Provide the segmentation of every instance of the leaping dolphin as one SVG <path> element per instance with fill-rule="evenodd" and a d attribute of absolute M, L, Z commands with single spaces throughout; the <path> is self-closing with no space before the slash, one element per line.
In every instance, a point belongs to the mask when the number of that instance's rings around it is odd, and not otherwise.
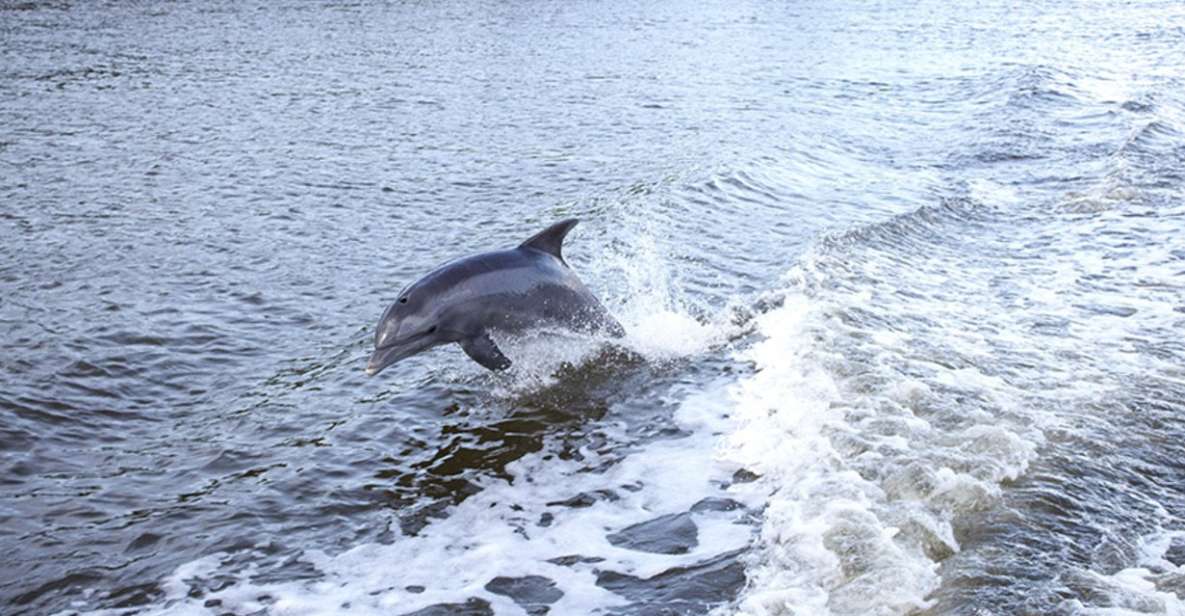
<path fill-rule="evenodd" d="M 450 262 L 429 273 L 403 290 L 380 319 L 375 336 L 375 349 L 365 370 L 372 376 L 398 361 L 436 346 L 457 341 L 468 356 L 488 370 L 504 370 L 512 364 L 490 337 L 491 330 L 514 334 L 542 326 L 555 325 L 585 333 L 603 332 L 620 338 L 625 331 L 578 278 L 562 257 L 562 241 L 579 220 L 569 219 L 554 224 L 513 249 L 482 253 Z"/>

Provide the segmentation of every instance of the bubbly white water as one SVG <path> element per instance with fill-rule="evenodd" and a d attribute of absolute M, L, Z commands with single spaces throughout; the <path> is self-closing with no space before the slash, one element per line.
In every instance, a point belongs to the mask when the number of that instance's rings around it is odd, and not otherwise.
<path fill-rule="evenodd" d="M 751 484 L 732 484 L 730 480 L 737 468 L 734 463 L 708 455 L 731 425 L 721 385 L 682 393 L 673 420 L 684 433 L 678 438 L 659 440 L 630 451 L 581 448 L 578 459 L 562 460 L 548 449 L 519 459 L 505 469 L 512 479 L 487 478 L 477 493 L 413 537 L 404 537 L 388 545 L 364 544 L 334 556 L 312 549 L 301 556 L 321 574 L 312 582 L 257 583 L 250 581 L 253 571 L 243 571 L 231 586 L 196 599 L 187 595 L 195 581 L 211 577 L 223 568 L 224 555 L 212 555 L 178 568 L 163 584 L 167 597 L 154 608 L 134 612 L 154 614 L 207 614 L 211 599 L 222 610 L 238 613 L 267 612 L 278 615 L 403 613 L 471 597 L 486 600 L 497 614 L 525 614 L 524 609 L 508 598 L 483 588 L 494 577 L 542 576 L 552 580 L 564 596 L 549 606 L 557 614 L 589 614 L 629 603 L 625 599 L 596 585 L 597 569 L 645 578 L 748 547 L 754 530 L 745 510 L 695 512 L 691 517 L 698 529 L 698 544 L 687 553 L 668 555 L 616 547 L 606 540 L 606 534 L 667 514 L 685 513 L 704 498 L 726 497 L 757 510 L 765 496 Z M 589 506 L 557 506 L 555 502 L 612 491 L 613 498 L 596 500 Z M 587 562 L 563 565 L 548 561 L 577 555 Z M 120 614 L 123 609 L 92 611 L 96 614 Z M 613 420 L 604 427 L 612 437 Z M 681 334 L 673 343 L 685 343 Z"/>
<path fill-rule="evenodd" d="M 1000 481 L 1016 478 L 1033 458 L 1042 434 L 1034 428 L 1000 422 L 1000 417 L 978 409 L 958 418 L 935 413 L 943 406 L 936 387 L 983 398 L 994 408 L 1015 405 L 1001 379 L 967 368 L 951 368 L 909 358 L 908 336 L 889 328 L 854 328 L 842 322 L 843 312 L 876 302 L 876 298 L 861 294 L 836 297 L 824 304 L 794 293 L 777 309 L 761 317 L 759 331 L 767 337 L 745 354 L 757 372 L 732 387 L 740 427 L 727 438 L 729 458 L 759 473 L 770 496 L 758 545 L 752 556 L 750 587 L 739 603 L 741 613 L 761 615 L 806 614 L 901 614 L 930 606 L 926 596 L 938 586 L 937 561 L 960 549 L 951 529 L 952 518 L 965 511 L 988 506 L 1000 494 Z"/>
<path fill-rule="evenodd" d="M 1166 558 L 1167 552 L 1176 544 L 1179 550 L 1185 546 L 1185 533 L 1178 531 L 1161 531 L 1142 537 L 1139 542 L 1137 560 L 1130 566 L 1110 574 L 1091 571 L 1083 572 L 1077 581 L 1102 599 L 1103 605 L 1086 606 L 1080 601 L 1072 601 L 1070 607 L 1084 615 L 1097 616 L 1133 616 L 1137 614 L 1164 614 L 1170 616 L 1185 614 L 1185 566 L 1179 554 L 1174 562 Z"/>

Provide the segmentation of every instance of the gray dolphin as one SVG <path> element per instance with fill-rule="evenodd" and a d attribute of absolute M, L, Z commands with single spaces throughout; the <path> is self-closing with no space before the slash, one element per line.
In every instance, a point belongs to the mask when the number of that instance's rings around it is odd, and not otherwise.
<path fill-rule="evenodd" d="M 562 257 L 562 241 L 579 220 L 569 219 L 554 224 L 513 249 L 478 254 L 447 263 L 408 286 L 382 316 L 375 335 L 375 349 L 365 370 L 371 376 L 400 360 L 439 345 L 457 342 L 470 358 L 489 370 L 504 370 L 512 364 L 490 337 L 491 330 L 513 334 L 542 326 L 555 325 L 585 333 L 604 332 L 617 337 L 624 335 L 624 330 L 578 278 Z"/>

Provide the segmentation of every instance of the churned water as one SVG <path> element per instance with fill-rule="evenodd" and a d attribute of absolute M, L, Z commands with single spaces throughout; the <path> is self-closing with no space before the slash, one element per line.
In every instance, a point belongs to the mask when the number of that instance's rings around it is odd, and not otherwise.
<path fill-rule="evenodd" d="M 7 614 L 796 614 L 1185 614 L 1185 6 L 1174 2 L 659 2 L 3 2 L 0 10 L 0 612 Z M 401 287 L 445 259 L 514 245 L 554 221 L 581 217 L 565 251 L 574 267 L 628 328 L 627 353 L 603 355 L 592 342 L 552 336 L 506 342 L 516 366 L 506 375 L 487 374 L 454 348 L 439 349 L 365 378 L 372 326 Z"/>

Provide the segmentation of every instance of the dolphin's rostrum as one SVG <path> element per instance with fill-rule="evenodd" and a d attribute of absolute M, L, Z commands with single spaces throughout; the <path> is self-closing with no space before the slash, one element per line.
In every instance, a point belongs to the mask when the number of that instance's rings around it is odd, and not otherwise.
<path fill-rule="evenodd" d="M 490 337 L 491 330 L 513 334 L 541 326 L 556 325 L 577 331 L 590 333 L 603 332 L 616 336 L 625 335 L 622 327 L 582 283 L 564 260 L 561 251 L 564 238 L 577 223 L 575 218 L 554 224 L 513 249 L 478 254 L 445 264 L 407 287 L 384 313 L 377 327 L 374 350 L 367 367 L 367 373 L 373 375 L 402 359 L 439 345 L 456 341 L 470 358 L 490 370 L 504 370 L 512 364 Z"/>

